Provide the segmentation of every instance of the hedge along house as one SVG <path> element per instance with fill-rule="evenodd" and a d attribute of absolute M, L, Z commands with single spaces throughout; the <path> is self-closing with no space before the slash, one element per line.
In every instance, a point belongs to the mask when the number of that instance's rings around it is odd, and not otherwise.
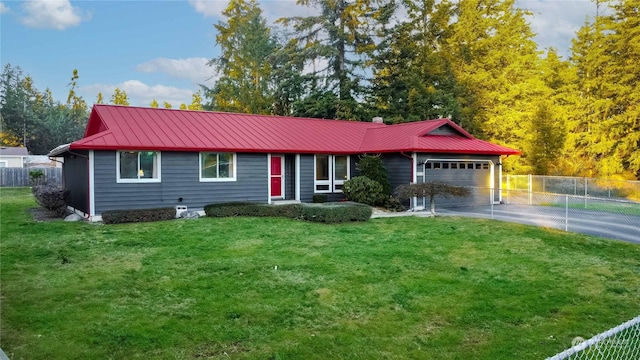
<path fill-rule="evenodd" d="M 243 114 L 105 105 L 95 105 L 90 115 L 84 137 L 72 143 L 59 146 L 48 155 L 64 157 L 63 176 L 64 188 L 70 192 L 70 207 L 92 220 L 100 220 L 102 212 L 110 210 L 186 206 L 191 210 L 201 210 L 206 204 L 239 201 L 270 203 L 277 202 L 311 202 L 315 194 L 325 194 L 330 202 L 342 199 L 342 187 L 345 180 L 358 175 L 356 164 L 361 154 L 381 154 L 392 187 L 413 182 L 439 180 L 490 188 L 500 188 L 501 156 L 520 154 L 515 150 L 476 139 L 450 120 L 442 119 L 386 126 L 382 121 L 360 122 Z M 420 199 L 414 199 L 411 207 L 418 211 L 425 203 Z M 498 191 L 494 199 L 484 198 L 485 203 L 500 200 Z"/>

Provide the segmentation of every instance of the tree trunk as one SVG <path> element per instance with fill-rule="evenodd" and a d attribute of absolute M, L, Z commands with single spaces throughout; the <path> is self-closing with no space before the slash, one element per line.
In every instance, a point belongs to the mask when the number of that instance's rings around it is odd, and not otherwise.
<path fill-rule="evenodd" d="M 435 210 L 435 200 L 433 195 L 431 196 L 430 197 L 430 206 L 431 216 L 435 216 L 436 215 Z"/>

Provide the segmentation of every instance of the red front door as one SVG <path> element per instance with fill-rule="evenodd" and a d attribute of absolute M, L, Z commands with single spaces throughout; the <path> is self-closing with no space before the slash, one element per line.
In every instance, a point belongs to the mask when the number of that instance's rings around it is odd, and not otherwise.
<path fill-rule="evenodd" d="M 271 172 L 270 176 L 271 186 L 271 197 L 282 197 L 282 187 L 283 183 L 282 168 L 282 156 L 271 156 Z"/>

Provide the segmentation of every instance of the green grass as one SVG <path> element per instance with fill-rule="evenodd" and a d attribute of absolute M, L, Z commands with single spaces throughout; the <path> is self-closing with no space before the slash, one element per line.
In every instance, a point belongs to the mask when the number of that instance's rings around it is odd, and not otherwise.
<path fill-rule="evenodd" d="M 640 245 L 493 221 L 455 218 L 384 218 L 362 223 L 328 225 L 276 218 L 209 218 L 152 223 L 113 225 L 55 222 L 34 223 L 27 209 L 36 205 L 27 189 L 1 189 L 1 308 L 0 347 L 13 359 L 329 359 L 541 359 L 569 347 L 574 336 L 589 337 L 638 315 L 640 292 Z"/>
<path fill-rule="evenodd" d="M 568 207 L 572 209 L 616 213 L 631 215 L 636 215 L 640 216 L 640 203 L 636 203 L 630 202 L 626 203 L 622 202 L 597 202 L 590 200 L 588 200 L 586 208 L 584 202 L 575 202 L 568 204 Z M 548 206 L 565 208 L 567 204 L 563 203 L 543 203 L 542 206 Z"/>

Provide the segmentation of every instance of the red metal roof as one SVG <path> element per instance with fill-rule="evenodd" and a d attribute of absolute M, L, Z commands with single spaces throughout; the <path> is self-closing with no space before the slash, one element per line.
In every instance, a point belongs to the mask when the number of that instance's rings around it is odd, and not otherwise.
<path fill-rule="evenodd" d="M 246 152 L 311 153 L 353 154 L 360 153 L 397 152 L 402 151 L 516 155 L 519 151 L 476 139 L 454 123 L 447 119 L 434 120 L 394 125 L 388 125 L 376 123 L 230 113 L 105 105 L 94 105 L 88 123 L 84 138 L 70 144 L 70 149 L 103 150 L 213 151 Z M 457 135 L 428 135 L 432 131 L 446 125 L 452 127 Z"/>

